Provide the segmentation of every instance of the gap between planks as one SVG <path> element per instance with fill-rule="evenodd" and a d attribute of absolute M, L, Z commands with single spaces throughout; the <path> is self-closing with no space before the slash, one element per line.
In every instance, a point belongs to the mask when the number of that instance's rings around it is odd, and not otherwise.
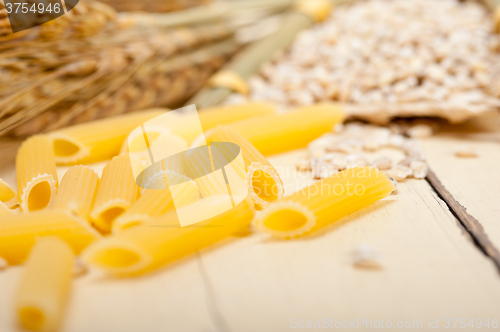
<path fill-rule="evenodd" d="M 431 169 L 430 168 L 426 180 L 441 199 L 445 202 L 449 209 L 470 236 L 475 245 L 488 257 L 493 261 L 499 273 L 500 273 L 500 253 L 498 250 L 490 240 L 483 227 L 479 221 L 467 212 L 467 209 L 456 200 L 453 195 L 449 192 Z"/>

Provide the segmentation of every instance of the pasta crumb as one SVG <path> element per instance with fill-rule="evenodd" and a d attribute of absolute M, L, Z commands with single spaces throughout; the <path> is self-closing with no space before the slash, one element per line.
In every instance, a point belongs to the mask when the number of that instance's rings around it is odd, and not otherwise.
<path fill-rule="evenodd" d="M 0 271 L 4 270 L 4 269 L 8 268 L 9 265 L 7 261 L 4 259 L 0 257 Z"/>

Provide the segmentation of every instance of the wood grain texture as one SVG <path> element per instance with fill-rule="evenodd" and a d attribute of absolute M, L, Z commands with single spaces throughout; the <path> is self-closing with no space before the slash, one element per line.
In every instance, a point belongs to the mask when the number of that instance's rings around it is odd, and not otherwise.
<path fill-rule="evenodd" d="M 434 174 L 430 179 L 441 190 L 443 195 L 449 197 L 449 204 L 456 213 L 462 215 L 468 229 L 483 247 L 495 260 L 499 265 L 500 235 L 500 206 L 499 202 L 500 192 L 500 120 L 496 115 L 473 120 L 459 126 L 445 126 L 440 133 L 433 137 L 422 141 L 422 145 L 426 154 L 428 162 Z M 460 158 L 454 155 L 454 150 L 463 145 L 470 146 L 478 152 L 478 158 Z"/>
<path fill-rule="evenodd" d="M 427 179 L 429 183 L 438 194 L 440 198 L 444 200 L 452 212 L 460 222 L 471 235 L 471 238 L 486 255 L 492 259 L 500 274 L 500 253 L 497 248 L 493 245 L 480 222 L 468 213 L 466 208 L 459 203 L 445 187 L 438 178 L 435 173 L 430 170 Z"/>

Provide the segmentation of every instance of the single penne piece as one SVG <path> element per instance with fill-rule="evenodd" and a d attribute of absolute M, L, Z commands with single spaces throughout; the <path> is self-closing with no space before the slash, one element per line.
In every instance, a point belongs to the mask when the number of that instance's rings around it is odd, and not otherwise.
<path fill-rule="evenodd" d="M 186 149 L 187 147 L 187 142 L 179 136 L 171 133 L 167 127 L 159 125 L 153 125 L 149 122 L 147 122 L 147 130 L 145 126 L 137 127 L 129 134 L 124 142 L 119 154 L 128 153 L 149 161 L 151 159 L 149 147 L 154 150 L 152 152 L 158 154 L 156 158 L 169 156 L 169 152 L 173 154 Z"/>
<path fill-rule="evenodd" d="M 88 167 L 79 165 L 81 166 L 72 166 L 64 175 L 53 203 L 52 206 L 53 209 L 66 209 L 76 214 L 85 219 L 87 219 L 95 197 L 97 187 L 99 182 L 99 178 L 95 171 Z"/>
<path fill-rule="evenodd" d="M 93 241 L 101 237 L 99 233 L 95 230 L 85 221 L 75 215 L 65 211 L 60 211 L 46 210 L 29 213 L 20 213 L 8 215 L 0 215 L 0 257 L 4 258 L 10 265 L 20 264 L 26 259 L 37 238 L 47 236 L 57 236 L 71 246 L 76 254 L 78 254 Z"/>
<path fill-rule="evenodd" d="M 20 147 L 16 158 L 16 162 L 18 185 L 18 192 L 21 210 L 26 212 L 40 210 L 44 209 L 51 204 L 56 194 L 58 183 L 54 154 L 50 138 L 43 135 L 36 135 L 26 140 Z"/>
<path fill-rule="evenodd" d="M 12 215 L 14 212 L 4 203 L 0 202 L 0 216 L 5 215 Z"/>
<path fill-rule="evenodd" d="M 135 202 L 122 214 L 115 219 L 112 227 L 113 233 L 119 232 L 131 227 L 143 224 L 152 219 L 160 216 L 175 208 L 179 208 L 196 202 L 199 198 L 199 191 L 195 183 L 191 180 L 186 180 L 174 186 L 163 189 L 147 189 L 140 198 Z"/>
<path fill-rule="evenodd" d="M 176 118 L 175 125 L 170 126 L 171 132 L 183 138 L 190 144 L 200 133 L 198 127 L 191 125 L 199 120 L 194 117 L 198 117 L 203 131 L 206 131 L 220 124 L 226 124 L 242 120 L 277 113 L 273 105 L 266 103 L 247 103 L 249 104 L 234 105 L 210 108 L 204 109 L 197 112 L 179 116 Z"/>
<path fill-rule="evenodd" d="M 172 212 L 165 215 L 150 223 L 132 228 L 111 236 L 96 243 L 84 251 L 82 258 L 89 264 L 99 267 L 109 273 L 119 275 L 133 275 L 149 271 L 193 253 L 201 249 L 225 238 L 245 227 L 249 224 L 254 215 L 253 201 L 248 197 L 234 208 L 199 223 L 184 227 L 180 227 L 176 214 Z M 224 198 L 213 197 L 193 205 L 201 204 L 206 207 L 210 206 L 213 210 L 224 203 Z M 197 213 L 196 209 L 189 209 L 193 213 Z"/>
<path fill-rule="evenodd" d="M 346 170 L 331 177 L 318 182 L 289 196 L 269 205 L 266 209 L 258 212 L 253 222 L 255 228 L 276 237 L 285 239 L 298 237 L 314 231 L 367 206 L 389 195 L 396 189 L 394 183 L 385 175 L 376 168 L 364 167 L 359 167 Z"/>
<path fill-rule="evenodd" d="M 14 208 L 18 203 L 18 199 L 16 191 L 6 182 L 2 179 L 0 177 L 0 202 L 5 204 L 6 206 L 10 208 Z"/>
<path fill-rule="evenodd" d="M 315 105 L 305 106 L 285 113 L 262 116 L 239 121 L 227 125 L 241 134 L 261 152 L 264 156 L 285 152 L 294 149 L 305 147 L 308 143 L 322 135 L 332 130 L 335 125 L 343 121 L 345 114 L 341 107 L 333 103 L 323 103 Z M 208 131 L 205 136 L 211 136 L 210 130 Z"/>
<path fill-rule="evenodd" d="M 247 139 L 237 132 L 227 126 L 218 126 L 211 131 L 210 136 L 206 138 L 210 142 L 229 142 L 237 144 L 241 151 L 246 172 L 244 175 L 249 192 L 259 206 L 263 208 L 272 202 L 284 196 L 284 186 L 279 174 L 276 170 L 267 160 Z M 232 145 L 219 144 L 217 149 L 222 156 L 230 156 L 234 155 L 234 151 L 224 151 L 227 149 L 232 149 Z M 212 150 L 212 156 L 215 154 Z"/>
<path fill-rule="evenodd" d="M 44 237 L 39 239 L 33 247 L 26 262 L 23 274 L 15 301 L 15 305 L 18 318 L 22 326 L 30 330 L 45 331 L 56 331 L 62 320 L 64 311 L 69 293 L 74 258 L 74 254 L 70 246 L 56 237 Z"/>
<path fill-rule="evenodd" d="M 276 113 L 276 109 L 272 104 L 266 103 L 247 103 L 243 104 L 224 106 L 202 109 L 198 112 L 201 124 L 204 131 L 212 128 L 218 125 L 226 124 L 246 119 L 262 116 L 274 114 Z"/>
<path fill-rule="evenodd" d="M 133 168 L 138 166 L 132 164 L 140 164 L 141 161 L 126 154 L 115 157 L 107 163 L 103 170 L 102 176 L 90 214 L 92 225 L 102 233 L 107 235 L 111 230 L 113 221 L 137 200 L 139 196 L 139 188 L 136 184 Z"/>
<path fill-rule="evenodd" d="M 232 162 L 221 160 L 219 149 L 208 145 L 190 149 L 185 160 L 185 165 L 186 172 L 190 178 L 194 179 L 202 197 L 206 198 L 211 196 L 220 195 L 225 195 L 232 201 L 232 205 L 238 204 L 248 193 L 245 183 L 245 174 L 239 171 L 244 166 L 242 158 L 234 160 Z"/>
<path fill-rule="evenodd" d="M 109 159 L 119 154 L 123 142 L 131 131 L 146 121 L 165 113 L 167 109 L 152 109 L 89 122 L 72 126 L 48 133 L 53 142 L 52 144 L 57 164 L 69 165 L 90 163 Z"/>

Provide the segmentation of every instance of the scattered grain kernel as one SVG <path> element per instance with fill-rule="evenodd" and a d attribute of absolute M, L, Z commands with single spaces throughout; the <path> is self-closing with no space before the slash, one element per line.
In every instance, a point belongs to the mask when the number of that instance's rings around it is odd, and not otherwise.
<path fill-rule="evenodd" d="M 310 170 L 310 163 L 308 159 L 304 158 L 303 158 L 296 162 L 295 166 L 297 170 L 302 171 L 306 171 Z"/>
<path fill-rule="evenodd" d="M 351 252 L 353 265 L 360 268 L 366 268 L 377 269 L 382 267 L 382 262 L 381 255 L 377 252 L 370 246 L 365 244 L 357 246 L 353 248 Z"/>
<path fill-rule="evenodd" d="M 407 134 L 412 138 L 418 138 L 422 139 L 423 138 L 427 138 L 432 136 L 434 132 L 432 127 L 428 125 L 424 124 L 418 124 L 408 129 Z"/>
<path fill-rule="evenodd" d="M 457 157 L 468 158 L 473 158 L 478 157 L 477 150 L 471 146 L 469 145 L 462 145 L 464 146 L 460 146 L 455 149 L 454 152 Z"/>
<path fill-rule="evenodd" d="M 428 171 L 428 164 L 422 161 L 412 161 L 410 165 L 411 171 L 412 169 L 412 174 L 413 178 L 418 179 L 423 179 L 427 177 Z"/>
<path fill-rule="evenodd" d="M 384 170 L 388 170 L 392 168 L 393 162 L 391 158 L 385 157 L 380 157 L 372 162 L 371 166 L 383 171 Z"/>
<path fill-rule="evenodd" d="M 397 181 L 402 181 L 406 179 L 412 175 L 412 171 L 411 168 L 403 165 L 396 165 L 395 167 L 389 170 L 384 172 L 388 177 L 392 177 L 393 178 Z"/>
<path fill-rule="evenodd" d="M 338 173 L 338 169 L 332 165 L 323 161 L 319 161 L 321 162 L 314 163 L 312 169 L 313 178 L 316 179 L 324 179 L 332 176 L 337 173 Z"/>
<path fill-rule="evenodd" d="M 398 148 L 402 148 L 405 142 L 405 137 L 399 134 L 394 134 L 389 137 L 389 144 L 391 147 Z"/>

